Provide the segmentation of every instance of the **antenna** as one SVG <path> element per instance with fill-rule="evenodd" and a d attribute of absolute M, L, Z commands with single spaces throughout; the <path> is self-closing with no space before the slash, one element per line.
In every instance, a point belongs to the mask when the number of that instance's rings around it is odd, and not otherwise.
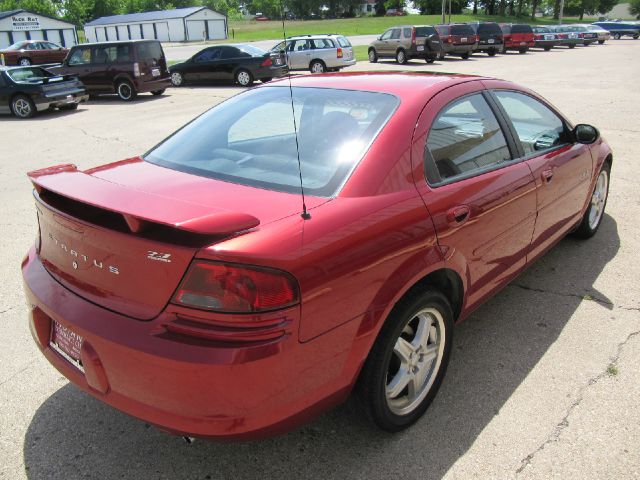
<path fill-rule="evenodd" d="M 288 70 L 288 79 L 293 122 L 296 146 L 297 160 L 298 165 L 302 202 L 302 210 L 301 217 L 305 220 L 311 219 L 311 216 L 307 210 L 306 206 L 302 175 L 300 154 L 298 136 L 297 124 L 295 115 L 295 111 L 290 70 Z M 282 23 L 284 46 L 286 64 L 288 65 L 288 61 L 287 40 L 285 26 L 285 16 L 283 11 L 283 18 Z"/>

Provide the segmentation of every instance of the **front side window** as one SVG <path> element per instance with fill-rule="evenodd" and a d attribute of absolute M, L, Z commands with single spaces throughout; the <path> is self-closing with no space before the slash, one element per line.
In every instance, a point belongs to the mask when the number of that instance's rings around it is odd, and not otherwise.
<path fill-rule="evenodd" d="M 436 184 L 453 180 L 459 177 L 464 178 L 493 169 L 503 163 L 512 159 L 503 133 L 491 109 L 481 94 L 474 94 L 455 101 L 443 109 L 434 120 L 429 133 L 426 146 L 426 168 L 427 178 L 430 184 Z"/>
<path fill-rule="evenodd" d="M 557 147 L 569 143 L 569 135 L 563 121 L 549 108 L 537 100 L 527 95 L 510 91 L 494 91 L 495 95 L 511 121 L 524 150 L 525 156 Z"/>
<path fill-rule="evenodd" d="M 301 40 L 296 40 L 292 43 L 292 47 L 291 50 L 294 51 L 305 51 L 310 49 L 308 42 L 306 39 L 299 39 Z"/>
<path fill-rule="evenodd" d="M 390 39 L 393 32 L 393 30 L 389 29 L 391 30 L 388 30 L 382 35 L 380 39 L 383 40 L 388 40 Z"/>
<path fill-rule="evenodd" d="M 83 48 L 78 48 L 74 50 L 71 54 L 69 58 L 68 65 L 72 66 L 77 65 L 82 65 L 91 63 L 91 47 L 81 47 Z"/>
<path fill-rule="evenodd" d="M 300 160 L 303 183 L 306 194 L 329 197 L 337 193 L 397 106 L 397 98 L 389 94 L 320 88 L 265 87 L 250 91 L 219 104 L 176 133 L 146 155 L 145 160 L 169 168 L 240 184 L 288 192 L 300 192 L 298 156 Z"/>
<path fill-rule="evenodd" d="M 398 39 L 400 38 L 401 30 L 399 29 L 393 29 L 391 35 L 391 39 Z"/>

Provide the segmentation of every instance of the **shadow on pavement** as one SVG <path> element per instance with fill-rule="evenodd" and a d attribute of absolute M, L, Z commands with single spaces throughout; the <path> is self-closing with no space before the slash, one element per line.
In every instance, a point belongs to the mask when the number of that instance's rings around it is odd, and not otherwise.
<path fill-rule="evenodd" d="M 356 401 L 351 400 L 295 432 L 276 438 L 254 443 L 232 444 L 197 441 L 191 445 L 104 405 L 70 385 L 64 386 L 47 399 L 35 413 L 24 440 L 24 459 L 29 479 L 114 478 L 194 479 L 233 478 L 243 479 L 298 478 L 441 478 L 469 448 L 555 341 L 586 295 L 605 304 L 610 301 L 593 289 L 593 284 L 605 266 L 617 253 L 620 243 L 615 220 L 606 214 L 598 234 L 587 242 L 567 238 L 456 329 L 452 359 L 447 376 L 439 394 L 424 418 L 407 431 L 392 436 L 375 430 L 361 416 Z M 541 296 L 531 285 L 538 284 L 559 294 Z"/>

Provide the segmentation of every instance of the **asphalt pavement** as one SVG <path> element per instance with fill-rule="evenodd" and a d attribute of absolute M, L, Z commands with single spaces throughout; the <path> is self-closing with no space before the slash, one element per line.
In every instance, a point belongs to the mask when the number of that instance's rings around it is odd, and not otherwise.
<path fill-rule="evenodd" d="M 2 235 L 0 254 L 0 406 L 0 478 L 7 479 L 297 479 L 508 479 L 512 478 L 623 479 L 640 478 L 640 232 L 640 189 L 637 154 L 640 137 L 639 41 L 626 39 L 596 46 L 495 56 L 477 55 L 467 61 L 452 59 L 430 65 L 415 60 L 402 68 L 391 62 L 359 63 L 349 71 L 370 69 L 475 73 L 517 81 L 543 94 L 575 123 L 591 123 L 598 127 L 613 149 L 614 157 L 609 202 L 599 233 L 589 241 L 564 240 L 456 329 L 452 359 L 443 387 L 426 415 L 408 431 L 393 435 L 379 432 L 365 422 L 356 402 L 350 401 L 294 432 L 261 442 L 233 444 L 198 441 L 191 445 L 117 411 L 79 391 L 45 361 L 29 335 L 19 264 L 36 235 L 36 216 L 26 171 L 67 162 L 87 168 L 139 154 L 209 107 L 242 90 L 233 86 L 170 88 L 162 98 L 143 95 L 129 105 L 109 96 L 89 103 L 72 112 L 47 112 L 27 121 L 0 115 L 0 220 Z"/>

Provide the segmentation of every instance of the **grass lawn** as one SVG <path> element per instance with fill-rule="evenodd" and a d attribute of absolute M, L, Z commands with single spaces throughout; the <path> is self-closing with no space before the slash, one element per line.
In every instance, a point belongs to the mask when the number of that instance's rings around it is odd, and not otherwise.
<path fill-rule="evenodd" d="M 411 24 L 415 25 L 440 23 L 441 15 L 411 15 L 402 17 L 367 17 L 348 19 L 318 20 L 304 21 L 285 21 L 284 27 L 286 36 L 305 34 L 330 33 L 337 33 L 348 36 L 370 34 L 379 34 L 391 26 Z M 282 21 L 271 21 L 261 22 L 242 20 L 242 21 L 229 21 L 229 39 L 236 41 L 252 41 L 283 38 L 283 26 Z M 541 24 L 553 24 L 558 22 L 550 18 L 538 18 L 533 21 L 529 18 L 502 17 L 478 15 L 452 15 L 452 22 L 488 21 L 507 22 L 517 22 Z M 564 18 L 565 23 L 573 23 L 578 22 L 578 18 Z M 583 22 L 588 23 L 596 20 L 584 18 Z"/>

